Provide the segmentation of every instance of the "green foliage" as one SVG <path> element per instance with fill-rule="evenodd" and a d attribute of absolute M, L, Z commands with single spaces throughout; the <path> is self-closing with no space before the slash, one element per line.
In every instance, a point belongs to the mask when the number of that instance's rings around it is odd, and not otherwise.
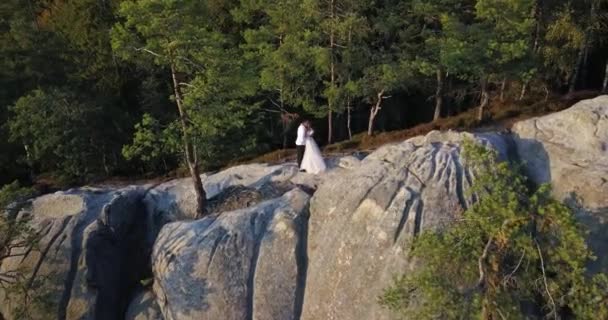
<path fill-rule="evenodd" d="M 4 210 L 8 205 L 16 201 L 22 201 L 32 196 L 34 193 L 33 189 L 24 187 L 22 187 L 18 181 L 13 181 L 12 183 L 4 185 L 0 190 L 0 210 Z M 5 233 L 0 231 L 0 234 L 7 234 Z"/>
<path fill-rule="evenodd" d="M 12 114 L 8 124 L 11 140 L 20 143 L 26 151 L 26 161 L 32 166 L 38 167 L 43 170 L 53 172 L 67 179 L 72 179 L 101 173 L 106 165 L 105 158 L 99 156 L 98 151 L 103 149 L 105 137 L 100 135 L 102 130 L 96 130 L 99 119 L 103 118 L 101 108 L 90 102 L 82 101 L 73 93 L 58 89 L 44 90 L 35 90 L 26 96 L 20 98 L 10 110 Z"/>
<path fill-rule="evenodd" d="M 254 58 L 243 56 L 240 50 L 234 47 L 234 36 L 223 32 L 223 28 L 231 28 L 230 16 L 223 10 L 219 10 L 225 16 L 219 17 L 215 15 L 219 8 L 229 9 L 228 3 L 218 6 L 198 1 L 169 1 L 148 0 L 136 2 L 123 2 L 118 12 L 126 21 L 115 25 L 112 31 L 112 46 L 124 59 L 145 65 L 151 62 L 159 66 L 171 69 L 178 81 L 178 89 L 183 96 L 183 110 L 188 123 L 184 133 L 191 138 L 202 165 L 209 166 L 229 155 L 235 155 L 228 150 L 245 149 L 248 144 L 241 140 L 230 140 L 236 131 L 243 129 L 256 105 L 249 100 L 257 91 L 259 85 Z M 145 115 L 141 123 L 137 125 L 133 144 L 124 148 L 122 153 L 128 158 L 137 157 L 143 161 L 158 160 L 176 152 L 177 140 L 175 126 L 171 120 L 163 124 L 167 128 L 160 130 L 161 123 Z M 219 19 L 223 25 L 214 24 Z"/>
<path fill-rule="evenodd" d="M 380 92 L 395 99 L 383 105 L 406 121 L 377 117 L 379 129 L 402 128 L 428 120 L 426 111 L 437 92 L 444 98 L 443 113 L 461 111 L 479 97 L 479 84 L 488 99 L 505 80 L 507 99 L 513 99 L 514 85 L 524 83 L 528 93 L 561 92 L 569 83 L 596 89 L 606 58 L 607 0 L 558 1 L 510 0 L 332 0 L 222 0 L 206 1 L 184 0 L 69 0 L 63 1 L 29 0 L 26 6 L 19 0 L 4 0 L 0 5 L 0 84 L 4 90 L 0 94 L 0 184 L 17 179 L 24 181 L 48 173 L 79 181 L 134 172 L 135 167 L 153 171 L 173 169 L 180 154 L 172 147 L 183 143 L 171 135 L 177 119 L 171 69 L 175 71 L 184 100 L 199 158 L 218 165 L 225 159 L 262 148 L 288 147 L 297 116 L 324 118 L 333 113 L 334 134 L 338 139 L 347 135 L 340 115 L 348 109 L 348 126 L 357 132 L 368 124 L 369 105 L 375 106 Z M 68 115 L 51 116 L 54 125 L 37 124 L 51 129 L 50 138 L 36 132 L 8 110 L 21 98 L 30 99 L 37 89 L 50 97 L 67 94 L 88 122 L 85 132 L 76 135 L 71 122 L 78 120 Z M 58 155 L 50 148 L 50 139 L 61 139 Z M 72 156 L 69 151 L 85 145 L 84 156 Z M 19 122 L 19 137 L 15 137 L 8 122 Z M 39 146 L 38 158 L 31 155 L 31 145 Z M 59 127 L 68 129 L 65 135 L 58 132 Z M 327 132 L 319 127 L 317 138 Z M 148 113 L 156 123 L 143 118 Z M 24 148 L 27 133 L 29 152 Z M 399 109 L 406 105 L 408 114 Z M 163 141 L 156 147 L 153 140 Z M 90 155 L 94 144 L 95 156 Z"/>
<path fill-rule="evenodd" d="M 140 160 L 142 163 L 156 167 L 162 164 L 164 166 L 164 170 L 168 170 L 167 161 L 171 161 L 179 152 L 181 146 L 178 128 L 176 122 L 164 128 L 157 119 L 153 118 L 150 114 L 146 113 L 140 122 L 135 125 L 135 130 L 132 143 L 123 147 L 122 154 L 128 160 Z"/>
<path fill-rule="evenodd" d="M 0 264 L 8 260 L 21 259 L 29 252 L 39 251 L 40 234 L 30 225 L 31 217 L 27 215 L 17 215 L 18 211 L 25 205 L 24 201 L 34 195 L 34 190 L 23 187 L 16 181 L 0 188 Z M 3 264 L 3 268 L 0 272 L 0 287 L 7 296 L 3 303 L 11 306 L 12 310 L 11 314 L 17 319 L 34 319 L 33 314 L 48 314 L 53 311 L 52 294 L 49 289 L 49 277 L 38 277 L 30 279 L 28 271 L 22 268 L 10 269 L 4 266 L 17 265 L 13 263 L 10 264 Z"/>
<path fill-rule="evenodd" d="M 585 264 L 593 257 L 585 243 L 584 234 L 569 208 L 551 197 L 549 186 L 545 185 L 532 192 L 528 189 L 525 178 L 507 163 L 498 161 L 497 153 L 471 141 L 464 145 L 464 155 L 468 165 L 479 173 L 470 192 L 478 199 L 453 225 L 441 230 L 426 230 L 413 241 L 411 256 L 418 267 L 397 279 L 381 298 L 381 303 L 409 319 L 521 319 L 527 317 L 551 318 L 572 314 L 578 319 L 596 319 L 608 316 L 605 274 L 590 278 L 585 272 Z"/>
<path fill-rule="evenodd" d="M 565 7 L 557 13 L 554 21 L 549 25 L 545 36 L 546 44 L 543 51 L 544 61 L 545 65 L 555 72 L 557 77 L 563 82 L 567 82 L 571 77 L 574 70 L 573 66 L 576 62 L 579 51 L 584 46 L 586 39 L 584 31 L 574 20 L 573 14 L 573 10 L 568 7 Z"/>

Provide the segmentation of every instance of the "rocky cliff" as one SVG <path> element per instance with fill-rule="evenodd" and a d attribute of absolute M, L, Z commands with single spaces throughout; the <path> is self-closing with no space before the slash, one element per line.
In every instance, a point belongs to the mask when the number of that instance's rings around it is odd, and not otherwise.
<path fill-rule="evenodd" d="M 581 102 L 566 111 L 517 123 L 510 133 L 484 133 L 432 132 L 427 135 L 380 148 L 363 159 L 348 157 L 330 160 L 330 171 L 318 176 L 300 173 L 293 164 L 271 166 L 260 164 L 238 166 L 203 178 L 209 197 L 211 216 L 193 222 L 193 195 L 188 179 L 175 180 L 156 186 L 143 185 L 119 189 L 79 188 L 40 197 L 31 201 L 19 214 L 32 216 L 32 225 L 43 235 L 40 249 L 24 249 L 25 257 L 6 259 L 0 267 L 2 271 L 20 268 L 27 271 L 33 285 L 44 284 L 37 292 L 48 296 L 50 309 L 41 306 L 32 313 L 38 319 L 226 319 L 391 319 L 391 314 L 377 305 L 376 298 L 395 276 L 409 269 L 407 257 L 410 240 L 423 229 L 447 225 L 474 201 L 466 191 L 477 176 L 461 158 L 461 144 L 464 139 L 474 139 L 498 151 L 504 160 L 523 163 L 532 181 L 553 183 L 555 194 L 578 208 L 580 218 L 591 226 L 590 242 L 600 257 L 595 267 L 600 268 L 606 265 L 605 247 L 608 243 L 604 223 L 608 213 L 608 95 Z M 0 313 L 7 319 L 15 319 L 14 312 L 18 306 L 9 294 L 0 290 Z"/>

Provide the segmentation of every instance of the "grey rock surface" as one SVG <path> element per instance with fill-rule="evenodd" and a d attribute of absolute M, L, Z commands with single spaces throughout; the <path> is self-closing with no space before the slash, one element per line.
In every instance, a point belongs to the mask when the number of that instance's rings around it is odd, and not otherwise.
<path fill-rule="evenodd" d="M 209 319 L 298 319 L 297 302 L 303 288 L 301 278 L 305 269 L 304 244 L 309 196 L 298 188 L 278 198 L 264 202 L 251 208 L 230 212 L 192 222 L 177 222 L 166 225 L 160 233 L 153 252 L 154 290 L 165 320 Z"/>
<path fill-rule="evenodd" d="M 423 229 L 440 227 L 451 222 L 472 202 L 465 193 L 475 176 L 461 159 L 461 146 L 463 139 L 477 139 L 496 148 L 503 148 L 502 144 L 493 146 L 490 139 L 454 132 L 433 132 L 428 135 L 378 149 L 362 161 L 358 167 L 323 183 L 312 198 L 308 245 L 309 262 L 302 319 L 390 319 L 390 313 L 377 304 L 377 298 L 392 280 L 396 276 L 408 269 L 407 253 L 411 239 Z"/>
<path fill-rule="evenodd" d="M 516 123 L 513 135 L 488 132 L 475 134 L 437 131 L 399 143 L 383 146 L 365 157 L 351 156 L 328 159 L 328 171 L 320 175 L 300 173 L 294 164 L 273 165 L 255 164 L 238 166 L 202 176 L 208 194 L 211 216 L 193 222 L 194 198 L 190 179 L 177 179 L 160 184 L 119 188 L 79 188 L 42 196 L 32 200 L 19 213 L 19 217 L 32 216 L 32 225 L 43 236 L 39 250 L 19 249 L 25 256 L 5 259 L 0 266 L 1 272 L 21 267 L 35 284 L 46 282 L 36 294 L 49 296 L 52 310 L 33 308 L 34 319 L 100 320 L 125 318 L 130 320 L 247 319 L 267 320 L 315 319 L 391 319 L 392 315 L 378 305 L 376 299 L 397 275 L 411 268 L 407 255 L 411 239 L 422 230 L 447 226 L 476 200 L 466 192 L 477 176 L 460 155 L 463 139 L 474 139 L 496 150 L 503 159 L 524 163 L 527 174 L 536 183 L 551 182 L 557 196 L 567 200 L 577 199 L 578 216 L 590 229 L 589 243 L 599 257 L 594 270 L 608 265 L 605 249 L 608 243 L 608 95 L 581 102 L 565 111 Z M 20 304 L 0 289 L 0 314 L 8 320 L 16 319 L 13 312 Z M 142 291 L 140 280 L 154 277 L 152 287 Z"/>
<path fill-rule="evenodd" d="M 140 280 L 151 276 L 150 261 L 149 259 L 151 248 L 146 241 L 146 235 L 157 231 L 149 229 L 147 224 L 146 213 L 142 205 L 142 199 L 145 191 L 141 188 L 131 187 L 113 193 L 108 201 L 103 207 L 95 222 L 87 225 L 82 234 L 82 240 L 83 248 L 76 268 L 71 292 L 66 314 L 66 319 L 119 319 L 124 315 L 128 307 L 131 296 Z"/>
<path fill-rule="evenodd" d="M 120 189 L 84 187 L 42 196 L 34 199 L 19 212 L 19 217 L 32 216 L 32 228 L 40 231 L 42 237 L 39 250 L 21 249 L 25 256 L 5 259 L 0 266 L 0 270 L 5 271 L 18 268 L 32 279 L 32 285 L 44 284 L 43 288 L 34 291 L 50 304 L 50 308 L 39 308 L 31 306 L 34 319 L 49 319 L 49 314 L 55 314 L 50 318 L 82 320 L 88 319 L 113 320 L 123 317 L 128 307 L 134 290 L 139 284 L 139 280 L 152 277 L 151 270 L 150 253 L 159 231 L 166 223 L 187 218 L 193 207 L 189 179 L 179 179 L 156 186 L 132 186 Z M 302 176 L 294 165 L 272 166 L 256 164 L 236 167 L 211 175 L 202 175 L 209 192 L 210 201 L 218 212 L 252 206 L 267 199 L 278 197 L 297 186 L 289 180 Z M 6 296 L 5 290 L 0 290 L 0 313 L 8 320 L 16 319 L 14 315 L 21 302 L 16 297 Z"/>
<path fill-rule="evenodd" d="M 596 98 L 582 101 L 563 111 L 537 118 L 531 119 L 514 124 L 513 131 L 517 136 L 515 140 L 519 159 L 524 163 L 528 175 L 535 183 L 551 183 L 555 197 L 563 199 L 577 209 L 579 218 L 589 230 L 588 244 L 598 258 L 590 264 L 590 270 L 608 272 L 608 255 L 606 251 L 608 244 L 608 95 L 603 95 Z"/>
<path fill-rule="evenodd" d="M 163 318 L 159 307 L 156 301 L 156 297 L 152 291 L 153 290 L 142 290 L 136 294 L 134 298 L 131 301 L 128 309 L 125 316 L 125 320 L 163 320 Z"/>
<path fill-rule="evenodd" d="M 88 190 L 81 192 L 74 190 L 70 190 L 43 196 L 35 199 L 18 214 L 22 216 L 32 216 L 32 228 L 40 230 L 41 238 L 38 251 L 27 248 L 13 252 L 13 254 L 24 254 L 23 257 L 14 257 L 3 260 L 0 269 L 4 271 L 19 269 L 25 271 L 30 279 L 38 285 L 45 284 L 33 293 L 38 297 L 47 300 L 53 305 L 58 306 L 58 312 L 60 316 L 64 316 L 66 312 L 82 247 L 82 234 L 85 227 L 94 222 L 104 203 L 110 200 L 108 194 L 102 190 Z M 13 296 L 6 297 L 4 291 L 0 289 L 0 309 L 6 320 L 15 319 L 14 312 L 21 304 L 21 300 L 15 300 Z M 48 310 L 33 305 L 31 315 L 34 319 L 48 319 Z"/>
<path fill-rule="evenodd" d="M 608 208 L 608 164 L 608 96 L 601 96 L 594 99 L 581 101 L 570 108 L 553 114 L 516 123 L 513 128 L 513 132 L 519 137 L 516 141 L 519 157 L 526 165 L 529 176 L 537 183 L 551 183 L 557 196 L 564 199 L 574 195 L 582 200 L 585 206 L 593 210 L 604 208 Z"/>

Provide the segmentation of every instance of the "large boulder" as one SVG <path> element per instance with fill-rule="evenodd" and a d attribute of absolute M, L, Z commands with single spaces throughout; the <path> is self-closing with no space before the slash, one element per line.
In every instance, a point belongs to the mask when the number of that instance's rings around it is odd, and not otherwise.
<path fill-rule="evenodd" d="M 131 301 L 128 309 L 125 316 L 124 320 L 164 320 L 162 314 L 158 305 L 156 301 L 156 297 L 152 291 L 147 289 L 139 291 Z"/>
<path fill-rule="evenodd" d="M 140 280 L 152 277 L 151 270 L 150 253 L 159 231 L 166 223 L 192 217 L 194 210 L 194 200 L 190 179 L 178 179 L 155 186 L 147 185 L 122 188 L 78 188 L 39 197 L 29 202 L 18 214 L 19 218 L 32 217 L 31 226 L 42 235 L 38 248 L 17 248 L 11 254 L 20 255 L 2 260 L 0 271 L 21 270 L 35 290 L 31 290 L 36 299 L 34 304 L 28 306 L 34 319 L 79 319 L 115 320 L 123 318 L 128 309 L 132 316 L 138 310 L 131 301 Z M 218 212 L 254 206 L 267 199 L 279 197 L 296 186 L 291 180 L 306 180 L 294 165 L 271 166 L 260 164 L 238 166 L 217 173 L 202 176 L 208 193 L 211 212 Z M 8 320 L 18 319 L 22 301 L 19 297 L 0 289 L 0 314 Z"/>
<path fill-rule="evenodd" d="M 22 269 L 33 286 L 43 285 L 33 292 L 45 302 L 31 309 L 33 319 L 127 319 L 131 320 L 246 319 L 345 319 L 391 319 L 392 315 L 377 304 L 377 298 L 396 276 L 409 270 L 408 252 L 412 238 L 422 230 L 447 226 L 476 200 L 467 191 L 477 176 L 461 157 L 464 139 L 476 140 L 496 150 L 503 159 L 523 163 L 527 173 L 535 183 L 551 182 L 557 196 L 579 206 L 579 216 L 591 229 L 589 243 L 599 257 L 596 267 L 608 265 L 607 244 L 608 192 L 608 95 L 581 102 L 566 111 L 517 123 L 513 135 L 493 133 L 475 134 L 437 131 L 396 144 L 384 146 L 364 158 L 352 156 L 328 159 L 329 171 L 319 175 L 301 174 L 293 163 L 273 166 L 261 164 L 244 165 L 202 176 L 208 195 L 210 216 L 193 222 L 195 203 L 190 179 L 177 179 L 160 184 L 106 189 L 80 188 L 43 196 L 30 201 L 18 214 L 18 218 L 32 216 L 32 226 L 42 237 L 39 248 L 20 248 L 11 253 L 21 255 L 3 260 L 0 271 Z M 19 300 L 0 289 L 0 318 L 18 319 Z M 152 287 L 142 288 L 141 280 L 152 278 Z"/>
<path fill-rule="evenodd" d="M 109 195 L 103 190 L 70 190 L 36 198 L 19 213 L 19 219 L 30 215 L 32 219 L 31 226 L 38 231 L 41 237 L 38 248 L 28 248 L 16 249 L 11 253 L 17 256 L 3 260 L 0 270 L 5 271 L 18 269 L 25 273 L 26 277 L 39 288 L 33 292 L 36 299 L 45 300 L 49 305 L 57 306 L 57 310 L 51 310 L 44 308 L 44 304 L 34 304 L 27 307 L 31 310 L 30 316 L 35 319 L 48 319 L 50 312 L 54 311 L 58 312 L 57 318 L 64 318 L 69 300 L 78 264 L 82 251 L 82 236 L 84 228 L 94 222 L 101 209 L 96 199 L 102 199 L 109 200 Z M 0 311 L 7 320 L 18 318 L 18 309 L 23 301 L 21 296 L 7 296 L 5 291 L 0 290 Z"/>
<path fill-rule="evenodd" d="M 49 319 L 49 314 L 54 314 L 50 318 L 67 319 L 116 319 L 121 317 L 126 310 L 132 289 L 150 268 L 148 259 L 151 248 L 146 248 L 145 243 L 147 228 L 142 204 L 143 190 L 136 187 L 119 190 L 108 190 L 84 188 L 55 193 L 35 199 L 19 213 L 21 217 L 31 216 L 33 228 L 42 235 L 38 248 L 23 248 L 23 257 L 18 256 L 4 260 L 1 267 L 3 271 L 18 268 L 30 279 L 36 303 L 28 306 L 31 312 L 29 316 L 35 319 Z M 0 297 L 6 300 L 0 306 L 5 319 L 19 319 L 18 308 L 23 301 L 17 296 L 5 296 L 5 292 L 0 290 Z"/>
<path fill-rule="evenodd" d="M 608 96 L 601 96 L 594 99 L 581 101 L 570 108 L 560 112 L 516 123 L 513 128 L 513 132 L 519 137 L 515 139 L 519 158 L 525 163 L 529 177 L 537 183 L 551 183 L 556 195 L 562 199 L 577 198 L 588 208 L 592 210 L 600 210 L 608 207 L 608 139 Z"/>
<path fill-rule="evenodd" d="M 299 173 L 295 165 L 281 165 L 271 166 L 264 164 L 250 164 L 233 167 L 214 174 L 205 174 L 201 176 L 205 190 L 209 199 L 217 196 L 223 191 L 230 187 L 241 186 L 259 189 L 267 184 L 287 182 Z M 151 188 L 145 197 L 144 202 L 153 222 L 158 225 L 162 225 L 170 221 L 176 221 L 196 218 L 196 206 L 195 195 L 190 178 L 182 178 L 169 181 Z"/>
<path fill-rule="evenodd" d="M 581 101 L 570 108 L 553 114 L 516 123 L 513 128 L 518 155 L 525 166 L 528 176 L 536 183 L 550 183 L 556 196 L 573 206 L 578 213 L 579 220 L 583 222 L 589 231 L 588 243 L 598 259 L 589 265 L 591 272 L 608 271 L 608 256 L 605 252 L 608 243 L 608 96 L 604 95 L 593 99 Z"/>
<path fill-rule="evenodd" d="M 418 137 L 399 144 L 384 146 L 368 156 L 353 170 L 325 181 L 312 198 L 308 245 L 309 262 L 302 319 L 390 319 L 390 314 L 377 303 L 377 298 L 396 276 L 407 270 L 409 266 L 407 255 L 411 239 L 423 229 L 437 227 L 447 224 L 457 217 L 472 202 L 466 192 L 474 178 L 474 173 L 466 166 L 461 157 L 461 145 L 464 139 L 476 139 L 506 154 L 506 146 L 503 139 L 498 135 L 482 137 L 464 133 L 448 132 L 433 132 L 425 137 Z"/>
<path fill-rule="evenodd" d="M 147 225 L 146 213 L 142 204 L 144 189 L 132 187 L 114 192 L 109 200 L 104 204 L 100 213 L 95 222 L 88 225 L 84 230 L 82 234 L 83 251 L 80 256 L 74 276 L 74 280 L 67 309 L 66 319 L 89 319 L 93 320 L 118 319 L 124 315 L 129 305 L 129 301 L 140 280 L 151 277 L 150 263 L 149 259 L 151 248 L 146 241 L 147 234 L 156 232 Z"/>
<path fill-rule="evenodd" d="M 306 265 L 305 244 L 309 196 L 303 191 L 295 189 L 278 198 L 272 199 L 250 208 L 224 213 L 192 222 L 177 222 L 166 225 L 162 230 L 155 244 L 153 255 L 154 291 L 165 319 L 169 320 L 242 319 L 295 319 L 299 317 Z"/>

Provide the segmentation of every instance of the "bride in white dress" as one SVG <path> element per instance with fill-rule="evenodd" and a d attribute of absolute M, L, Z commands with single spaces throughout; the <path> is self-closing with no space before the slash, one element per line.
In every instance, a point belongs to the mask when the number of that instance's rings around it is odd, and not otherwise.
<path fill-rule="evenodd" d="M 317 174 L 326 171 L 326 165 L 321 152 L 318 146 L 312 136 L 314 132 L 311 128 L 308 128 L 306 135 L 306 141 L 305 150 L 300 169 L 304 170 L 308 173 Z"/>

